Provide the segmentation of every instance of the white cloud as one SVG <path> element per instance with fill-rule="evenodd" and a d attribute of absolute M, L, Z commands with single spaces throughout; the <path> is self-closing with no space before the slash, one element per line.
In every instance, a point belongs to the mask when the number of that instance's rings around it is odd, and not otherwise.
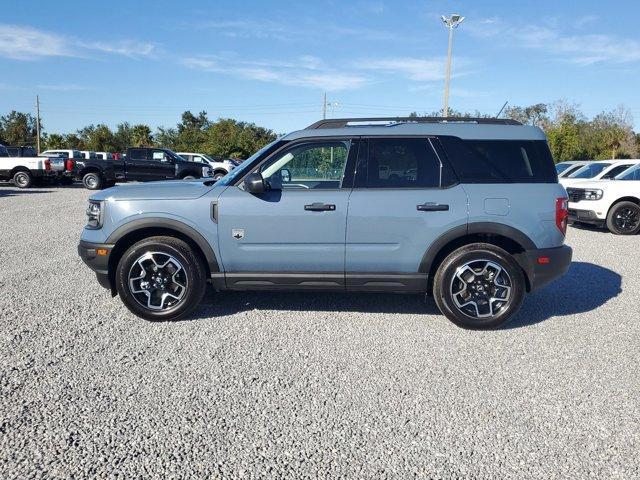
<path fill-rule="evenodd" d="M 0 24 L 0 56 L 17 60 L 30 60 L 54 56 L 76 56 L 66 40 L 58 35 L 44 32 L 38 30 L 30 27 L 25 27 L 13 25 Z"/>
<path fill-rule="evenodd" d="M 190 68 L 224 74 L 246 79 L 295 86 L 306 87 L 330 91 L 352 89 L 360 87 L 368 83 L 368 78 L 358 72 L 342 72 L 326 66 L 321 59 L 311 56 L 303 56 L 293 61 L 286 62 L 276 61 L 272 62 L 263 60 L 254 61 L 238 60 L 219 57 L 200 56 L 187 58 L 181 61 L 186 66 Z"/>
<path fill-rule="evenodd" d="M 443 80 L 445 73 L 445 59 L 440 57 L 430 59 L 407 57 L 400 58 L 391 58 L 375 60 L 368 60 L 358 63 L 363 69 L 378 71 L 393 75 L 400 75 L 410 80 L 417 82 L 430 82 Z M 457 57 L 454 60 L 452 70 L 452 77 L 465 75 L 469 73 L 467 68 L 471 62 L 463 58 Z"/>
<path fill-rule="evenodd" d="M 155 45 L 151 43 L 135 41 L 133 40 L 120 40 L 109 43 L 105 42 L 98 42 L 82 44 L 83 47 L 92 50 L 134 58 L 143 57 L 151 57 L 155 56 L 157 50 Z"/>
<path fill-rule="evenodd" d="M 4 24 L 0 24 L 0 57 L 26 61 L 31 60 L 37 60 L 48 57 L 86 57 L 99 52 L 136 58 L 141 57 L 152 57 L 157 49 L 154 44 L 129 40 L 116 40 L 109 42 L 94 42 L 90 43 L 84 42 L 73 36 L 65 36 L 55 33 L 47 32 L 30 27 Z"/>
<path fill-rule="evenodd" d="M 531 24 L 511 26 L 497 18 L 480 20 L 467 26 L 467 30 L 476 37 L 485 38 L 501 36 L 503 45 L 528 48 L 545 52 L 561 60 L 580 65 L 590 65 L 603 62 L 614 63 L 627 63 L 640 61 L 640 41 L 609 34 L 580 34 L 571 31 L 580 29 L 596 20 L 596 16 L 585 16 L 577 19 L 567 28 L 563 29 Z"/>

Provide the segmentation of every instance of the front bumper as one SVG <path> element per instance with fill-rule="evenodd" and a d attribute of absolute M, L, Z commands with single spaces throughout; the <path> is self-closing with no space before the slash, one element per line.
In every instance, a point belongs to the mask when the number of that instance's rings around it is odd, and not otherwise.
<path fill-rule="evenodd" d="M 530 290 L 532 291 L 545 286 L 566 273 L 571 265 L 572 255 L 572 248 L 566 245 L 559 247 L 544 249 L 528 250 L 521 254 L 515 255 L 516 259 L 526 273 L 529 281 Z"/>
<path fill-rule="evenodd" d="M 114 245 L 108 244 L 102 244 L 84 241 L 80 241 L 78 248 L 78 253 L 85 264 L 95 272 L 99 283 L 105 288 L 110 289 L 112 288 L 109 280 L 109 275 L 108 268 L 110 255 Z"/>
<path fill-rule="evenodd" d="M 581 209 L 569 208 L 568 210 L 570 222 L 581 222 L 599 224 L 604 222 L 605 220 L 598 217 L 598 215 L 595 211 L 591 210 L 585 210 Z"/>

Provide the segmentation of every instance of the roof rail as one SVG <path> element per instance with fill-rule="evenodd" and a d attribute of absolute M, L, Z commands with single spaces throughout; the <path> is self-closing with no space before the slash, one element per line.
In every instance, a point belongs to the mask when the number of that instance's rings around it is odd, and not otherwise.
<path fill-rule="evenodd" d="M 361 123 L 386 122 L 387 124 L 410 123 L 469 123 L 484 124 L 507 125 L 523 125 L 519 122 L 511 119 L 491 118 L 469 117 L 367 117 L 363 118 L 353 118 L 327 119 L 316 122 L 306 128 L 307 130 L 316 129 L 343 128 L 349 126 L 349 123 Z"/>

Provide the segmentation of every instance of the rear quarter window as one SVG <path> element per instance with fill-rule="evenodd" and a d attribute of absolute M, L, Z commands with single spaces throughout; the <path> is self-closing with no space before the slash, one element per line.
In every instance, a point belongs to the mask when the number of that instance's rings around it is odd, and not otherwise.
<path fill-rule="evenodd" d="M 463 140 L 457 137 L 443 136 L 439 138 L 451 165 L 462 183 L 557 183 L 557 174 L 551 154 L 545 141 L 517 140 Z"/>

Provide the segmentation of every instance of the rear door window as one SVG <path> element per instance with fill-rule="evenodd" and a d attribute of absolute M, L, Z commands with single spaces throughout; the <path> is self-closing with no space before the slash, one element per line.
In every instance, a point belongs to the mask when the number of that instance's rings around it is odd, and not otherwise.
<path fill-rule="evenodd" d="M 146 160 L 146 156 L 147 152 L 146 149 L 134 149 L 136 148 L 129 150 L 129 155 L 131 160 Z"/>
<path fill-rule="evenodd" d="M 601 178 L 604 179 L 612 179 L 626 170 L 632 166 L 634 164 L 625 164 L 621 165 L 618 165 L 612 168 L 605 173 Z"/>
<path fill-rule="evenodd" d="M 462 183 L 557 183 L 557 174 L 551 154 L 545 141 L 513 140 L 462 140 L 457 137 L 444 136 L 439 137 L 450 163 Z"/>
<path fill-rule="evenodd" d="M 427 138 L 399 138 L 369 138 L 366 159 L 358 168 L 356 187 L 373 188 L 438 188 L 440 184 L 440 162 Z"/>

